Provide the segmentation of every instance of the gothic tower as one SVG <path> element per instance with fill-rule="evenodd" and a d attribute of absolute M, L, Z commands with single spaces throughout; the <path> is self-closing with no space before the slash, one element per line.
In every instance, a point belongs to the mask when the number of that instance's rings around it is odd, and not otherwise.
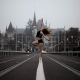
<path fill-rule="evenodd" d="M 33 22 L 32 26 L 36 26 L 36 15 L 34 11 L 34 15 Z"/>

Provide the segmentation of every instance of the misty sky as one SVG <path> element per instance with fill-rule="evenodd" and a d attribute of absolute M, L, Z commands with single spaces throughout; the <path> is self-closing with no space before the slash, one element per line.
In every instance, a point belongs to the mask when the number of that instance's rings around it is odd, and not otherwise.
<path fill-rule="evenodd" d="M 47 23 L 48 25 L 50 24 L 52 28 L 63 28 L 65 25 L 66 29 L 67 29 L 72 26 L 74 27 L 78 27 L 79 29 L 80 25 L 80 0 L 0 0 L 0 30 L 3 31 L 5 30 L 6 26 L 8 26 L 10 22 L 11 21 L 14 27 L 25 28 L 25 24 L 26 26 L 29 18 L 32 19 L 33 19 L 34 11 L 35 11 L 37 19 L 37 20 L 41 18 L 45 19 L 44 20 L 45 23 L 47 19 Z"/>

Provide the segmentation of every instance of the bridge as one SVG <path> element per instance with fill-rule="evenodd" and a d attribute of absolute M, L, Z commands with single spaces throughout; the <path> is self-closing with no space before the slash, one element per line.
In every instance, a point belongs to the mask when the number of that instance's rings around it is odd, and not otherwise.
<path fill-rule="evenodd" d="M 0 51 L 0 80 L 80 80 L 80 52 L 78 51 L 74 52 L 76 51 L 72 52 L 73 51 L 66 52 L 62 52 L 48 53 L 44 53 L 43 52 L 42 57 L 43 58 L 39 57 L 38 53 L 29 53 L 18 51 Z"/>

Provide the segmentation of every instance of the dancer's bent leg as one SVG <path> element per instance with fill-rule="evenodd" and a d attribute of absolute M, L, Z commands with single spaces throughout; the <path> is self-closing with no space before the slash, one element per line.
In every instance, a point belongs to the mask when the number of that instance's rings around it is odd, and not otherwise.
<path fill-rule="evenodd" d="M 43 47 L 43 43 L 39 43 L 39 57 L 42 57 L 42 53 Z"/>

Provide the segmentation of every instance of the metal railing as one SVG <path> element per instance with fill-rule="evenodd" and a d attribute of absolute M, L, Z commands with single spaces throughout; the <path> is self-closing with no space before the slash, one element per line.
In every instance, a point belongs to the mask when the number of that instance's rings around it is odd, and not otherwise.
<path fill-rule="evenodd" d="M 16 55 L 14 56 L 18 55 L 22 55 L 27 54 L 27 52 L 23 51 L 12 51 L 0 50 L 0 56 L 11 56 Z M 29 54 L 30 53 L 28 53 L 28 54 Z"/>
<path fill-rule="evenodd" d="M 56 54 L 61 55 L 72 56 L 76 56 L 80 57 L 80 51 L 63 51 L 61 52 L 48 52 L 51 54 Z"/>

